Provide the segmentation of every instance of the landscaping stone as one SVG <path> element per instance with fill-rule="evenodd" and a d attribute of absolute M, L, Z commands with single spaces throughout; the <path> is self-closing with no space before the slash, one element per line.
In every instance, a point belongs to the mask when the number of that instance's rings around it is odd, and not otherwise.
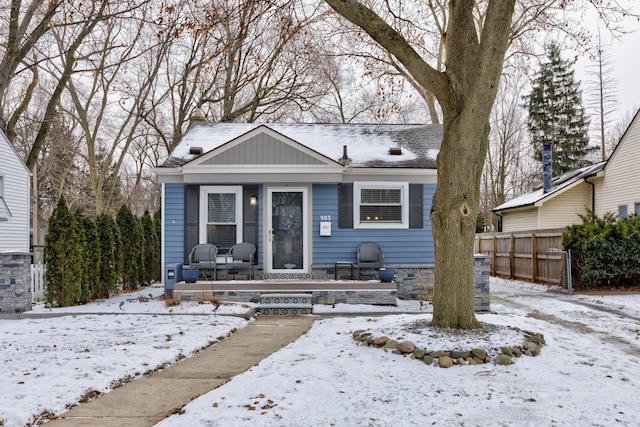
<path fill-rule="evenodd" d="M 359 340 L 361 335 L 366 332 L 368 332 L 365 330 L 357 330 L 352 333 L 352 337 L 357 340 Z"/>
<path fill-rule="evenodd" d="M 433 357 L 429 355 L 425 355 L 422 359 L 424 363 L 428 365 L 432 365 L 434 361 L 434 359 Z"/>
<path fill-rule="evenodd" d="M 389 340 L 390 339 L 386 336 L 382 336 L 382 337 L 375 338 L 373 341 L 373 345 L 381 347 L 385 345 Z"/>
<path fill-rule="evenodd" d="M 494 363 L 497 365 L 502 365 L 504 366 L 513 364 L 513 361 L 511 357 L 505 354 L 498 354 L 494 359 Z"/>
<path fill-rule="evenodd" d="M 415 349 L 412 354 L 412 357 L 416 359 L 422 359 L 425 357 L 426 353 L 426 351 L 422 349 Z"/>
<path fill-rule="evenodd" d="M 512 356 L 513 354 L 513 349 L 509 347 L 502 347 L 501 350 L 502 354 L 509 355 L 507 356 Z"/>
<path fill-rule="evenodd" d="M 451 357 L 455 359 L 462 359 L 466 358 L 470 356 L 470 351 L 465 351 L 455 350 L 451 352 Z"/>
<path fill-rule="evenodd" d="M 486 350 L 478 348 L 476 348 L 471 350 L 472 355 L 477 358 L 483 360 L 487 357 L 487 353 Z"/>
<path fill-rule="evenodd" d="M 397 349 L 401 352 L 406 354 L 411 353 L 415 350 L 415 347 L 412 341 L 403 341 L 398 344 Z"/>
<path fill-rule="evenodd" d="M 525 350 L 525 355 L 532 356 L 537 356 L 540 352 L 540 348 L 538 344 L 529 341 L 524 344 Z"/>
<path fill-rule="evenodd" d="M 437 351 L 430 353 L 430 355 L 435 358 L 439 358 L 445 356 L 449 356 L 449 353 L 445 351 Z"/>
<path fill-rule="evenodd" d="M 386 342 L 386 343 L 383 347 L 383 348 L 390 349 L 396 349 L 398 346 L 398 342 L 394 340 L 391 339 Z"/>
<path fill-rule="evenodd" d="M 530 356 L 540 355 L 541 346 L 536 343 L 544 343 L 543 335 L 517 330 L 523 333 L 523 347 L 502 347 L 498 349 L 491 349 L 492 357 L 487 350 L 482 348 L 475 348 L 469 351 L 457 349 L 450 351 L 440 350 L 429 353 L 423 349 L 416 349 L 414 342 L 407 340 L 400 342 L 390 339 L 386 336 L 374 337 L 370 331 L 359 330 L 352 333 L 354 340 L 381 348 L 385 351 L 391 350 L 393 354 L 405 356 L 410 355 L 412 359 L 421 360 L 427 365 L 435 364 L 443 368 L 447 368 L 457 365 L 475 365 L 493 362 L 497 365 L 510 365 L 514 363 L 513 357 L 519 357 L 523 354 Z"/>
<path fill-rule="evenodd" d="M 443 356 L 439 358 L 438 359 L 438 363 L 439 367 L 444 368 L 449 368 L 453 366 L 453 360 L 448 356 Z"/>

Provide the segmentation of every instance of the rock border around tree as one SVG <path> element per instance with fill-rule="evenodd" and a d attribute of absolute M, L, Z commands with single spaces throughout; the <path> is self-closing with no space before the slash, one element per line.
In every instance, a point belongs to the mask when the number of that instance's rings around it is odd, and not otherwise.
<path fill-rule="evenodd" d="M 521 330 L 517 328 L 512 328 L 523 333 L 523 346 L 509 346 L 501 347 L 495 356 L 490 356 L 488 349 L 476 348 L 465 350 L 444 350 L 430 351 L 416 347 L 412 341 L 408 340 L 397 341 L 385 336 L 374 337 L 370 330 L 357 330 L 352 333 L 352 337 L 358 345 L 363 345 L 377 348 L 420 361 L 427 365 L 449 368 L 456 365 L 463 366 L 486 364 L 492 362 L 496 365 L 506 366 L 515 363 L 514 359 L 523 355 L 535 357 L 539 355 L 542 347 L 546 344 L 543 334 Z"/>

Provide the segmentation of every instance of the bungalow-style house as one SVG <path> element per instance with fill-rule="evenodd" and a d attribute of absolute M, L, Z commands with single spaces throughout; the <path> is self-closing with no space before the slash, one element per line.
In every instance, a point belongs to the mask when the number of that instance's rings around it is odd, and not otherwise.
<path fill-rule="evenodd" d="M 162 187 L 163 238 L 162 243 L 163 280 L 166 288 L 180 287 L 180 268 L 188 264 L 190 251 L 196 244 L 211 243 L 218 248 L 217 268 L 224 268 L 224 253 L 237 242 L 248 242 L 256 246 L 254 276 L 265 281 L 260 285 L 267 288 L 282 279 L 330 282 L 336 279 L 358 279 L 356 248 L 364 242 L 375 242 L 382 248 L 384 267 L 395 271 L 392 304 L 396 297 L 425 298 L 425 286 L 433 283 L 434 249 L 429 216 L 432 197 L 436 188 L 436 157 L 444 131 L 440 125 L 305 124 L 252 124 L 195 122 L 165 162 L 155 169 Z M 386 304 L 389 299 L 351 299 L 350 295 L 365 295 L 361 292 L 352 292 L 344 284 L 342 296 L 333 299 L 314 293 L 315 303 L 360 302 Z M 378 271 L 362 271 L 361 279 L 378 279 Z M 216 290 L 225 274 L 217 274 Z M 368 288 L 356 283 L 361 290 Z"/>
<path fill-rule="evenodd" d="M 31 309 L 31 288 L 30 267 L 31 263 L 30 240 L 30 172 L 13 146 L 4 133 L 0 131 L 0 313 L 12 313 L 25 311 Z"/>
<path fill-rule="evenodd" d="M 504 232 L 561 228 L 581 222 L 579 215 L 585 214 L 588 209 L 600 216 L 608 212 L 616 213 L 620 218 L 632 213 L 640 214 L 640 147 L 640 110 L 635 116 L 608 160 L 563 174 L 552 181 L 551 185 L 517 197 L 493 209 L 494 213 L 501 217 L 502 231 Z"/>

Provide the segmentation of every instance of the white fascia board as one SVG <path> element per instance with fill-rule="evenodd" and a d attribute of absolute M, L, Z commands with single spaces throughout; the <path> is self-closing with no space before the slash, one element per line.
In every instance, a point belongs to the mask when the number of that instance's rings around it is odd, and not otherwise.
<path fill-rule="evenodd" d="M 223 173 L 194 173 L 186 175 L 181 182 L 188 183 L 214 183 L 218 184 L 229 183 L 262 183 L 269 182 L 292 183 L 338 183 L 342 182 L 342 174 L 338 173 L 334 174 L 328 173 L 317 174 L 281 172 L 282 173 L 271 173 L 267 174 L 254 172 L 252 173 L 235 174 Z"/>
<path fill-rule="evenodd" d="M 284 173 L 290 173 L 294 174 L 305 173 L 312 175 L 321 174 L 334 174 L 343 172 L 343 166 L 337 166 L 335 167 L 324 165 L 237 165 L 195 165 L 187 167 L 183 167 L 183 171 L 184 175 L 209 173 L 220 174 L 254 174 L 259 173 L 263 174 Z"/>
<path fill-rule="evenodd" d="M 182 167 L 168 168 L 159 168 L 153 168 L 152 170 L 156 175 L 160 184 L 165 183 L 183 183 L 183 174 Z"/>
<path fill-rule="evenodd" d="M 369 181 L 379 180 L 388 181 L 392 181 L 428 184 L 437 184 L 437 169 L 401 168 L 349 168 L 345 173 L 343 182 L 352 182 L 360 180 Z"/>

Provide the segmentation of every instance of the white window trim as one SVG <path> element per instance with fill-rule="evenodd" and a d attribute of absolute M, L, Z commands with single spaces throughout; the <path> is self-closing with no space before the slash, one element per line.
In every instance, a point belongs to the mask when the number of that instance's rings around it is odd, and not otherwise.
<path fill-rule="evenodd" d="M 208 198 L 208 194 L 215 193 L 236 193 L 236 242 L 242 242 L 242 237 L 243 219 L 242 215 L 243 195 L 242 186 L 201 186 L 200 191 L 199 234 L 199 243 L 207 243 L 207 230 L 208 218 L 207 214 Z"/>
<path fill-rule="evenodd" d="M 628 210 L 628 205 L 624 204 L 622 205 L 618 205 L 618 213 L 617 217 L 618 219 L 622 219 L 628 216 L 629 215 Z M 622 210 L 624 210 L 624 214 L 623 215 Z"/>
<path fill-rule="evenodd" d="M 354 182 L 353 201 L 354 225 L 354 229 L 409 229 L 409 186 L 408 182 Z M 378 223 L 372 222 L 360 223 L 360 212 L 361 190 L 363 189 L 401 189 L 402 211 L 402 219 L 400 223 L 390 223 L 384 222 Z"/>

